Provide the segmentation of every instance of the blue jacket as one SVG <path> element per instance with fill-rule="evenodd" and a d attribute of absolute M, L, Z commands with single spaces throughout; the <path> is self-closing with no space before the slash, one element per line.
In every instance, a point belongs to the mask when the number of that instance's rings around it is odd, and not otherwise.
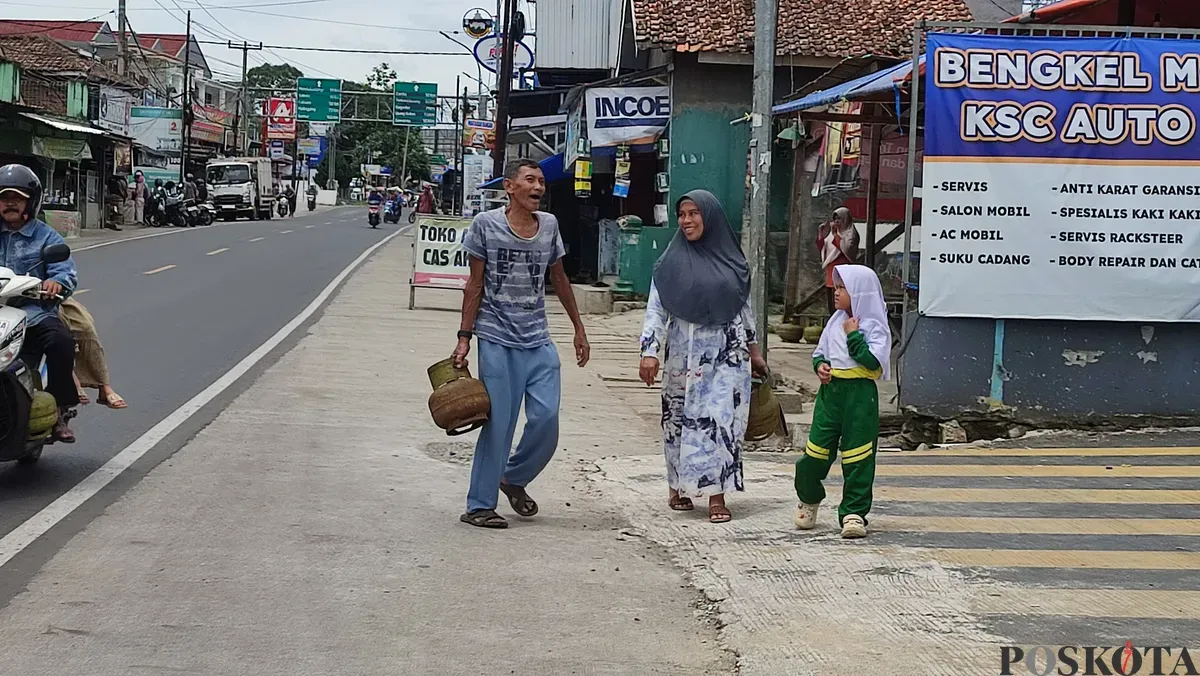
<path fill-rule="evenodd" d="M 47 265 L 41 261 L 41 250 L 48 245 L 66 242 L 61 235 L 41 220 L 32 219 L 19 230 L 13 230 L 0 223 L 0 264 L 19 275 L 30 275 L 46 280 L 54 280 L 63 286 L 68 295 L 76 290 L 78 284 L 77 269 L 72 259 L 59 263 Z M 31 301 L 24 304 L 30 326 L 37 324 L 52 314 L 57 314 L 57 301 L 47 300 L 36 303 Z"/>

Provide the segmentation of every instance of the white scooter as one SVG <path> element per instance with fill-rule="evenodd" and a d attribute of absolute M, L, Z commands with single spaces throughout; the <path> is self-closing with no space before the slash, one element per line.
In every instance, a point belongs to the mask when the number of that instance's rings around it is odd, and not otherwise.
<path fill-rule="evenodd" d="M 45 445 L 54 442 L 52 434 L 59 417 L 58 405 L 53 396 L 44 391 L 42 373 L 29 367 L 19 357 L 27 327 L 27 313 L 17 305 L 43 299 L 41 288 L 42 280 L 36 277 L 16 274 L 11 269 L 0 267 L 0 395 L 0 412 L 5 424 L 0 427 L 0 461 L 16 461 L 22 464 L 31 464 L 37 462 Z M 50 264 L 63 262 L 70 258 L 70 248 L 63 243 L 46 246 L 41 253 L 42 262 Z"/>

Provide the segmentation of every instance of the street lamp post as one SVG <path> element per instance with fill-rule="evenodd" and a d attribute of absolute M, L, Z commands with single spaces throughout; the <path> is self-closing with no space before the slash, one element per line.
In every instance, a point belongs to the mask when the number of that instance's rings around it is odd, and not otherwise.
<path fill-rule="evenodd" d="M 479 83 L 479 109 L 475 111 L 481 116 L 486 114 L 487 110 L 484 106 L 484 68 L 480 64 L 479 59 L 475 59 L 475 71 L 479 77 L 471 78 Z M 467 53 L 474 56 L 476 51 L 463 43 L 458 41 L 447 32 L 443 30 L 438 30 L 440 35 L 450 41 L 467 50 Z"/>

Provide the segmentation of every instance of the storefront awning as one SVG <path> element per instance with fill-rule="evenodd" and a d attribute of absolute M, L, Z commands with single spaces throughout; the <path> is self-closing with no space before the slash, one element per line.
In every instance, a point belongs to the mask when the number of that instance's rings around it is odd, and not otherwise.
<path fill-rule="evenodd" d="M 563 153 L 558 153 L 539 162 L 545 178 L 546 183 L 551 183 L 568 177 L 563 165 Z M 496 177 L 480 185 L 480 189 L 498 189 L 502 187 L 503 183 L 503 177 Z"/>
<path fill-rule="evenodd" d="M 98 135 L 105 135 L 108 133 L 104 130 L 83 124 L 75 123 L 48 117 L 32 113 L 21 113 L 21 115 L 27 118 L 41 123 L 59 130 Z"/>
<path fill-rule="evenodd" d="M 910 79 L 912 68 L 911 60 L 819 91 L 813 92 L 797 100 L 786 102 L 773 107 L 772 112 L 776 115 L 806 110 L 845 100 L 853 100 L 865 98 L 873 94 L 892 91 Z M 924 55 L 919 61 L 924 65 Z"/>

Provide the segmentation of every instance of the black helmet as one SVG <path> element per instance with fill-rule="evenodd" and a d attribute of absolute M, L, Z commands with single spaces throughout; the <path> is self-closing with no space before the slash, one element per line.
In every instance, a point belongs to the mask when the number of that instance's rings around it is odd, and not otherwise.
<path fill-rule="evenodd" d="M 163 183 L 162 179 L 158 178 L 160 179 L 155 179 L 154 184 L 155 188 L 159 188 L 163 187 Z"/>
<path fill-rule="evenodd" d="M 8 164 L 0 168 L 0 193 L 8 191 L 14 191 L 26 198 L 27 202 L 24 213 L 27 221 L 35 219 L 40 210 L 43 196 L 43 189 L 40 180 L 32 170 L 21 164 Z"/>

